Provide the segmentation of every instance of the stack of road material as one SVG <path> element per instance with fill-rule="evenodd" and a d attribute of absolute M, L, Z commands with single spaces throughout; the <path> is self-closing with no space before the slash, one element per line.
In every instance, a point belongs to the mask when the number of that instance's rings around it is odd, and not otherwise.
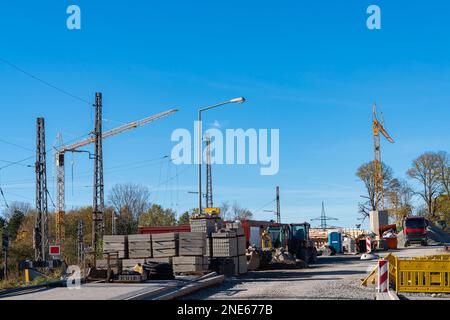
<path fill-rule="evenodd" d="M 238 256 L 238 245 L 237 236 L 235 231 L 222 230 L 218 232 L 212 234 L 213 242 L 213 258 L 229 258 Z"/>
<path fill-rule="evenodd" d="M 192 232 L 188 233 L 179 233 L 179 257 L 173 257 L 173 267 L 175 273 L 191 273 L 202 272 L 209 269 L 209 262 L 206 256 L 206 233 L 200 232 Z"/>
<path fill-rule="evenodd" d="M 204 272 L 209 269 L 208 261 L 206 257 L 200 256 L 184 256 L 180 257 L 173 257 L 173 269 L 175 273 L 200 273 Z"/>
<path fill-rule="evenodd" d="M 144 259 L 153 257 L 152 252 L 152 235 L 148 234 L 142 234 L 138 235 L 128 235 L 128 250 L 130 259 L 137 259 L 142 258 Z"/>
<path fill-rule="evenodd" d="M 244 229 L 241 223 L 239 222 L 235 222 L 231 223 L 227 223 L 226 228 L 226 230 L 234 231 L 236 233 L 237 239 L 237 244 L 238 274 L 245 274 L 248 272 L 247 263 L 247 255 L 246 257 L 247 249 L 247 241 L 245 235 Z"/>
<path fill-rule="evenodd" d="M 148 279 L 153 280 L 170 280 L 175 279 L 174 271 L 172 265 L 169 263 L 146 262 L 143 266 L 144 270 L 147 274 L 148 275 Z"/>
<path fill-rule="evenodd" d="M 119 258 L 122 259 L 127 259 L 128 257 L 128 237 L 123 235 L 109 235 L 103 237 L 103 252 L 106 253 L 113 253 L 117 252 L 119 254 Z"/>
<path fill-rule="evenodd" d="M 198 256 L 203 257 L 206 253 L 206 233 L 200 232 L 192 232 L 188 233 L 179 233 L 179 256 Z"/>
<path fill-rule="evenodd" d="M 215 270 L 222 274 L 229 276 L 231 275 L 230 268 L 233 267 L 233 275 L 246 274 L 247 272 L 246 241 L 244 236 L 238 236 L 236 231 L 225 229 L 223 229 L 218 232 L 212 234 L 213 247 L 212 252 L 213 257 L 212 265 Z"/>
<path fill-rule="evenodd" d="M 123 268 L 122 264 L 122 260 L 118 259 L 113 259 L 112 257 L 109 261 L 109 268 L 110 266 L 112 272 L 117 275 L 121 273 Z M 96 269 L 101 270 L 108 270 L 108 260 L 106 259 L 102 259 L 100 260 L 96 260 Z"/>
<path fill-rule="evenodd" d="M 204 217 L 202 218 L 195 218 L 191 219 L 190 224 L 191 228 L 191 232 L 197 232 L 206 233 L 209 238 L 213 233 L 217 231 L 223 227 L 223 221 L 218 217 Z"/>
<path fill-rule="evenodd" d="M 178 254 L 179 247 L 178 243 L 179 235 L 178 233 L 166 233 L 162 234 L 156 234 L 152 236 L 153 258 L 172 258 L 179 255 Z"/>

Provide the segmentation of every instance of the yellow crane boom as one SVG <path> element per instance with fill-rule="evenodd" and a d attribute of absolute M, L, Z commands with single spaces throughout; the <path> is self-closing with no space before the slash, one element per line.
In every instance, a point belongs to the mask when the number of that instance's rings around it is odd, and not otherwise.
<path fill-rule="evenodd" d="M 95 142 L 95 138 L 93 136 L 66 146 L 59 147 L 56 151 L 56 160 L 57 190 L 56 221 L 56 243 L 61 245 L 64 241 L 64 236 L 65 232 L 64 227 L 65 203 L 65 153 L 70 152 L 77 152 L 79 149 Z M 177 109 L 172 109 L 165 111 L 141 120 L 132 122 L 106 132 L 102 134 L 102 139 L 106 139 L 113 136 L 144 126 L 150 123 L 170 115 L 178 111 Z"/>

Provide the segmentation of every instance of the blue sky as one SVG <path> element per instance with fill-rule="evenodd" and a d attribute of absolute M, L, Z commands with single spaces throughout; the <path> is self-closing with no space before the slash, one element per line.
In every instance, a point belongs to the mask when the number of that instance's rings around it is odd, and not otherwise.
<path fill-rule="evenodd" d="M 357 223 L 357 205 L 364 190 L 355 177 L 357 166 L 374 158 L 371 131 L 371 105 L 376 100 L 385 115 L 386 126 L 396 141 L 395 146 L 382 141 L 382 158 L 402 178 L 413 158 L 425 151 L 449 150 L 448 128 L 450 91 L 450 51 L 448 19 L 450 4 L 443 1 L 302 1 L 130 1 L 124 2 L 73 0 L 75 1 L 3 2 L 0 7 L 0 57 L 74 95 L 93 102 L 95 90 L 103 92 L 106 130 L 174 107 L 181 109 L 176 115 L 104 142 L 106 190 L 116 183 L 132 182 L 147 185 L 152 192 L 152 200 L 179 212 L 196 206 L 196 196 L 186 192 L 196 189 L 196 166 L 175 167 L 161 158 L 172 150 L 170 135 L 175 128 L 192 128 L 197 108 L 239 96 L 246 96 L 248 103 L 205 113 L 204 123 L 207 128 L 217 120 L 223 128 L 280 128 L 280 173 L 275 176 L 259 176 L 259 166 L 214 166 L 215 202 L 236 201 L 255 212 L 256 219 L 269 219 L 274 216 L 260 208 L 273 199 L 276 184 L 281 186 L 283 220 L 287 222 L 305 221 L 320 216 L 321 202 L 325 201 L 328 215 L 339 218 L 339 225 L 352 227 Z M 35 117 L 46 117 L 48 147 L 53 144 L 59 131 L 67 142 L 92 131 L 92 106 L 56 91 L 0 62 L 1 139 L 21 147 L 0 142 L 0 161 L 15 161 L 32 157 L 35 141 Z M 92 165 L 84 154 L 67 157 L 75 161 L 73 191 L 70 166 L 67 167 L 67 207 L 91 204 Z M 8 201 L 34 201 L 34 170 L 23 166 L 11 166 L 0 171 L 0 182 Z M 372 32 L 366 28 L 366 8 L 375 2 L 382 9 L 382 30 Z M 79 4 L 82 14 L 82 30 L 71 31 L 66 28 L 66 8 L 71 4 Z M 52 166 L 49 154 L 49 185 L 53 196 Z M 33 164 L 32 158 L 22 164 Z"/>

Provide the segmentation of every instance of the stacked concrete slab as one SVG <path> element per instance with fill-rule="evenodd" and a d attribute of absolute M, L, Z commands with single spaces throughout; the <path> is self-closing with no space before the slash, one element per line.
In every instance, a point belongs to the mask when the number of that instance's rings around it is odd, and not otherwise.
<path fill-rule="evenodd" d="M 248 272 L 247 263 L 247 255 L 246 257 L 247 249 L 247 242 L 242 224 L 239 222 L 235 222 L 233 223 L 228 223 L 226 226 L 226 230 L 230 230 L 235 232 L 237 237 L 237 247 L 238 273 L 241 274 L 245 274 Z"/>
<path fill-rule="evenodd" d="M 212 253 L 213 259 L 212 263 L 216 269 L 220 272 L 226 273 L 226 275 L 236 275 L 248 273 L 247 267 L 246 248 L 246 241 L 243 228 L 240 224 L 229 224 L 226 229 L 222 229 L 217 232 L 212 234 Z"/>
<path fill-rule="evenodd" d="M 223 228 L 224 224 L 222 219 L 218 217 L 204 217 L 200 218 L 193 218 L 190 222 L 191 232 L 200 232 L 206 234 L 205 253 L 204 255 L 205 259 L 205 265 L 208 265 L 208 270 L 210 265 L 212 256 L 212 249 L 213 243 L 212 238 L 212 234 Z"/>
<path fill-rule="evenodd" d="M 153 257 L 152 248 L 152 236 L 149 234 L 144 234 L 140 235 L 128 235 L 128 243 L 129 259 L 144 259 Z"/>
<path fill-rule="evenodd" d="M 178 273 L 201 272 L 209 269 L 207 258 L 205 260 L 206 248 L 206 233 L 200 232 L 192 232 L 188 233 L 179 233 L 179 257 L 173 257 L 173 264 L 174 272 Z"/>
<path fill-rule="evenodd" d="M 181 256 L 179 257 L 174 257 L 173 260 L 173 269 L 175 273 L 190 273 L 203 272 L 207 270 L 208 270 L 207 260 L 202 256 Z"/>
<path fill-rule="evenodd" d="M 208 237 L 210 237 L 212 233 L 213 233 L 222 228 L 223 227 L 223 223 L 221 219 L 219 218 L 208 218 L 204 217 L 206 218 L 199 218 L 191 219 L 190 224 L 191 228 L 191 232 L 199 232 L 206 233 Z"/>
<path fill-rule="evenodd" d="M 122 264 L 122 260 L 112 259 L 110 259 L 109 264 L 110 267 L 114 274 L 118 274 L 122 272 L 123 267 Z M 108 268 L 108 260 L 106 259 L 96 260 L 96 268 L 100 270 L 107 270 Z"/>
<path fill-rule="evenodd" d="M 118 252 L 120 260 L 121 259 L 127 259 L 128 257 L 128 237 L 123 235 L 115 235 L 113 236 L 109 235 L 103 237 L 103 252 L 105 253 L 109 253 Z"/>
<path fill-rule="evenodd" d="M 179 246 L 178 245 L 179 233 L 165 233 L 163 234 L 158 234 L 152 235 L 152 240 L 153 258 L 172 258 L 178 255 Z"/>
<path fill-rule="evenodd" d="M 187 233 L 179 233 L 179 256 L 198 256 L 203 257 L 206 253 L 206 233 L 200 232 L 191 232 Z"/>

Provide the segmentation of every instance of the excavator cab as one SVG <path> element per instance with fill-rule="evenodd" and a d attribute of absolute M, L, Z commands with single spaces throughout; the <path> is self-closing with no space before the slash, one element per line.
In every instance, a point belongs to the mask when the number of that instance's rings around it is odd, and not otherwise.
<path fill-rule="evenodd" d="M 269 232 L 272 242 L 273 247 L 276 248 L 286 248 L 288 236 L 288 232 L 281 226 L 277 226 L 275 227 L 270 227 L 266 230 Z"/>

